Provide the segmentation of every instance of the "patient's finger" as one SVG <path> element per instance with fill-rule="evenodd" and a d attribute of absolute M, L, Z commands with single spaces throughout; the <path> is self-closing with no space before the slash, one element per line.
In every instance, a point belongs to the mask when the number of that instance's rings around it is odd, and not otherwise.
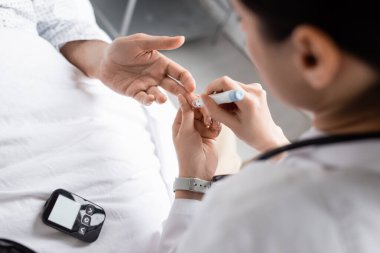
<path fill-rule="evenodd" d="M 202 108 L 197 108 L 193 111 L 195 111 L 196 118 L 202 118 L 204 123 L 206 127 L 209 127 L 211 125 L 212 121 L 211 117 L 206 107 L 200 107 Z M 199 94 L 196 98 L 200 98 Z M 199 115 L 201 116 L 196 116 Z M 193 99 L 192 101 L 194 101 Z"/>
<path fill-rule="evenodd" d="M 180 84 L 176 82 L 176 81 L 169 77 L 166 77 L 158 84 L 167 91 L 174 95 L 179 96 L 177 95 L 182 94 L 186 99 L 190 104 L 196 97 L 194 94 L 190 93 Z"/>
<path fill-rule="evenodd" d="M 182 36 L 168 37 L 170 36 L 153 36 L 145 34 L 137 34 L 129 36 L 129 38 L 133 38 L 134 40 L 138 40 L 139 44 L 138 44 L 141 48 L 142 49 L 147 51 L 156 50 L 171 50 L 176 49 L 183 45 L 185 38 Z"/>
<path fill-rule="evenodd" d="M 181 107 L 182 115 L 182 119 L 181 126 L 179 131 L 181 131 L 190 132 L 194 130 L 194 113 L 192 109 L 186 100 L 182 95 L 179 95 L 178 98 Z"/>
<path fill-rule="evenodd" d="M 176 81 L 169 77 L 166 77 L 160 82 L 160 86 L 166 90 L 174 95 L 178 96 L 180 94 L 184 96 L 190 105 L 197 97 L 197 95 L 196 94 L 187 92 L 185 88 L 180 84 L 179 85 Z"/>
<path fill-rule="evenodd" d="M 153 95 L 155 97 L 155 101 L 160 104 L 165 103 L 167 99 L 166 95 L 161 92 L 157 86 L 152 86 L 148 88 L 147 93 Z"/>
<path fill-rule="evenodd" d="M 148 95 L 145 91 L 141 91 L 136 94 L 135 95 L 133 98 L 140 102 L 142 104 L 147 105 L 147 106 L 152 104 L 154 102 L 155 98 L 153 95 L 149 94 Z"/>
<path fill-rule="evenodd" d="M 125 87 L 120 87 L 126 92 L 124 92 L 127 96 L 134 97 L 135 97 L 135 95 L 141 91 L 145 91 L 146 92 L 149 88 L 157 86 L 157 83 L 153 78 L 149 77 L 142 77 L 140 78 L 135 80 L 128 86 L 124 88 Z"/>
<path fill-rule="evenodd" d="M 166 90 L 174 95 L 178 96 L 180 94 L 185 95 L 187 92 L 185 88 L 179 84 L 174 80 L 169 77 L 164 77 L 160 83 L 160 86 Z"/>
<path fill-rule="evenodd" d="M 174 78 L 179 81 L 188 92 L 193 92 L 195 89 L 195 81 L 190 72 L 175 62 L 170 60 L 166 70 L 167 75 L 172 76 L 170 77 Z"/>

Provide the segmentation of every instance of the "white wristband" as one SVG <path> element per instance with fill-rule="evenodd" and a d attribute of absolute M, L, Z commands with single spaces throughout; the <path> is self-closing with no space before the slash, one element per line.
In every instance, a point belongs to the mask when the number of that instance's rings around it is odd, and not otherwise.
<path fill-rule="evenodd" d="M 180 190 L 190 191 L 193 192 L 204 193 L 211 187 L 212 183 L 211 181 L 208 181 L 196 178 L 176 178 L 174 182 L 173 189 L 174 192 Z"/>

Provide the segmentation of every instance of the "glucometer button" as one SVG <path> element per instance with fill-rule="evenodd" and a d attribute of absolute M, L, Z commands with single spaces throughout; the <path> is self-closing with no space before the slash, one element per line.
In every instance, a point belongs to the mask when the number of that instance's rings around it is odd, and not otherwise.
<path fill-rule="evenodd" d="M 80 226 L 79 230 L 78 231 L 79 234 L 84 235 L 85 234 L 87 229 L 86 228 L 85 226 Z"/>
<path fill-rule="evenodd" d="M 82 219 L 82 223 L 86 225 L 89 225 L 91 220 L 91 217 L 87 215 L 84 215 Z"/>
<path fill-rule="evenodd" d="M 94 208 L 93 206 L 89 205 L 87 205 L 86 210 L 86 214 L 91 215 L 93 214 L 95 209 Z"/>

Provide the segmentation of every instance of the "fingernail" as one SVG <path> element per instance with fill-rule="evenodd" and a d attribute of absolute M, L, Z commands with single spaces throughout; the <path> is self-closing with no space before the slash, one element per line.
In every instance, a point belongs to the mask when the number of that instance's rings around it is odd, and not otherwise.
<path fill-rule="evenodd" d="M 166 102 L 167 98 L 165 97 L 159 97 L 157 100 L 157 102 L 161 104 L 165 102 Z"/>

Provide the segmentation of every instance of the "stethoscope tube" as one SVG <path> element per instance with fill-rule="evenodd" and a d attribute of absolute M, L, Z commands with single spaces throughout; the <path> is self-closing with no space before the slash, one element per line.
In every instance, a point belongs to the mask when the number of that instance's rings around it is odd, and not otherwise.
<path fill-rule="evenodd" d="M 380 132 L 373 132 L 371 133 L 365 133 L 349 134 L 335 135 L 310 139 L 303 140 L 292 143 L 269 151 L 257 156 L 252 160 L 257 161 L 261 161 L 269 159 L 275 156 L 285 152 L 309 146 L 321 146 L 334 144 L 348 142 L 353 142 L 371 139 L 380 139 Z"/>
<path fill-rule="evenodd" d="M 321 146 L 342 143 L 349 142 L 353 142 L 371 139 L 380 139 L 380 132 L 373 132 L 369 133 L 358 133 L 348 134 L 334 135 L 309 139 L 302 140 L 298 141 L 292 143 L 269 151 L 264 153 L 257 156 L 247 163 L 251 162 L 260 161 L 264 161 L 274 157 L 288 151 L 299 149 L 310 146 Z M 230 175 L 218 175 L 213 177 L 212 182 L 216 182 Z"/>

